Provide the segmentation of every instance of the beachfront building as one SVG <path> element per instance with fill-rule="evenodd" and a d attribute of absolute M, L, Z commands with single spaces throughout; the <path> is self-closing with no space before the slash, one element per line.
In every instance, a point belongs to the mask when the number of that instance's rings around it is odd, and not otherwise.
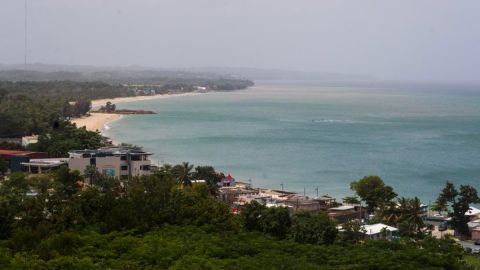
<path fill-rule="evenodd" d="M 141 148 L 131 147 L 113 147 L 109 148 L 102 148 L 94 150 L 75 150 L 69 152 L 69 168 L 72 170 L 77 170 L 83 175 L 88 166 L 94 166 L 98 172 L 104 175 L 121 179 L 126 180 L 136 176 L 150 175 L 151 171 L 150 169 L 151 163 L 149 157 L 152 153 L 143 151 Z"/>
<path fill-rule="evenodd" d="M 362 226 L 362 230 L 364 231 L 365 236 L 369 239 L 375 240 L 380 239 L 385 239 L 390 240 L 395 236 L 398 231 L 398 229 L 381 223 L 376 223 L 378 224 L 366 225 Z"/>

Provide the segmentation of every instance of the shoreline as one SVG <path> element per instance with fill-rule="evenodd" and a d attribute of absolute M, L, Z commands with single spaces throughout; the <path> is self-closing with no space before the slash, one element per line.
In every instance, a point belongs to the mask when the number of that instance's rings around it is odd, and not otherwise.
<path fill-rule="evenodd" d="M 114 104 L 120 104 L 139 101 L 143 101 L 159 99 L 160 99 L 183 96 L 195 96 L 200 94 L 204 94 L 206 93 L 194 92 L 187 92 L 187 93 L 165 94 L 160 94 L 148 96 L 141 96 L 123 97 L 119 97 L 107 99 L 100 99 L 92 100 L 92 108 L 97 107 L 104 105 L 109 101 L 113 103 Z"/>
<path fill-rule="evenodd" d="M 85 127 L 88 131 L 99 131 L 102 135 L 105 130 L 105 126 L 109 123 L 121 119 L 123 115 L 119 114 L 107 113 L 90 113 L 90 115 L 79 118 L 76 118 L 69 120 L 73 123 L 79 128 Z"/>
<path fill-rule="evenodd" d="M 105 131 L 105 126 L 114 121 L 120 120 L 123 116 L 122 114 L 108 113 L 90 113 L 90 115 L 79 118 L 74 118 L 70 120 L 73 123 L 79 128 L 84 127 L 90 131 L 99 131 L 103 136 Z M 162 99 L 174 97 L 187 96 L 194 96 L 207 93 L 193 92 L 187 92 L 189 93 L 167 94 L 161 94 L 149 96 L 143 96 L 121 97 L 114 98 L 108 99 L 100 99 L 92 100 L 92 108 L 100 107 L 100 106 L 104 105 L 109 101 L 115 104 L 120 104 L 132 102 L 152 100 L 158 99 Z"/>

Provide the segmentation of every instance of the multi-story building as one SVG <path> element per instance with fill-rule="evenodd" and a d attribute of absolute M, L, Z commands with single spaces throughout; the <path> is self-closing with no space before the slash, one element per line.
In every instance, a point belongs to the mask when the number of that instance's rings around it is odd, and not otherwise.
<path fill-rule="evenodd" d="M 149 157 L 153 153 L 145 152 L 141 148 L 123 147 L 114 147 L 110 148 L 102 148 L 94 150 L 74 150 L 69 152 L 69 168 L 72 170 L 77 170 L 83 175 L 88 165 L 94 166 L 98 172 L 104 175 L 126 180 L 133 176 L 138 176 L 149 175 L 151 163 Z"/>

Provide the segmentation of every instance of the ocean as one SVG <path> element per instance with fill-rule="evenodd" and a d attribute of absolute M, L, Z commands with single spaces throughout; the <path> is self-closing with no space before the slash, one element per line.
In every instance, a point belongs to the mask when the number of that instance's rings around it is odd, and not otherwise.
<path fill-rule="evenodd" d="M 154 110 L 157 114 L 153 115 L 127 116 L 110 124 L 106 134 L 116 140 L 141 146 L 154 153 L 153 159 L 159 164 L 168 163 L 174 164 L 187 161 L 196 165 L 212 165 L 218 170 L 232 174 L 237 180 L 251 182 L 255 186 L 288 190 L 315 196 L 317 187 L 319 195 L 333 195 L 339 199 L 352 194 L 350 183 L 367 175 L 378 175 L 401 196 L 411 197 L 416 196 L 426 203 L 433 202 L 447 179 L 458 185 L 469 184 L 480 189 L 480 89 L 473 87 L 446 85 L 335 86 L 324 86 L 310 82 L 271 82 L 263 81 L 246 90 L 230 92 L 221 92 L 119 104 L 119 108 Z"/>

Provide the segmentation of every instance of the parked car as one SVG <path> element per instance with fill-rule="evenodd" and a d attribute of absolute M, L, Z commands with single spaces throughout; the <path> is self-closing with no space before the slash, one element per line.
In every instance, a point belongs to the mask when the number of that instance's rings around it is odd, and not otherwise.
<path fill-rule="evenodd" d="M 446 222 L 443 222 L 438 225 L 438 229 L 439 231 L 443 231 L 447 230 L 448 227 Z"/>
<path fill-rule="evenodd" d="M 474 245 L 480 245 L 480 240 L 476 240 L 475 242 L 474 240 Z"/>

